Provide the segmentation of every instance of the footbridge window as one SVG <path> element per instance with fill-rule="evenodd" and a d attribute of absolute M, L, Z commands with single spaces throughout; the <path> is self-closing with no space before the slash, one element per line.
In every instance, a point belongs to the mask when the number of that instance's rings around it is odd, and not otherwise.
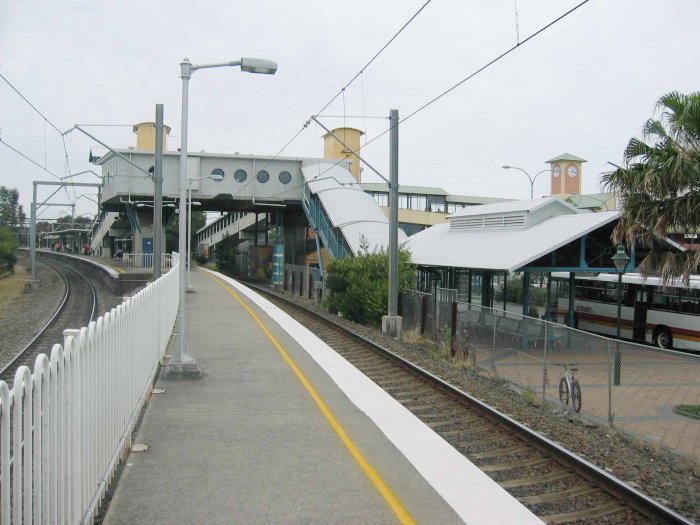
<path fill-rule="evenodd" d="M 260 170 L 257 175 L 257 179 L 260 183 L 264 183 L 268 182 L 269 178 L 269 173 L 264 170 Z"/>
<path fill-rule="evenodd" d="M 291 175 L 288 171 L 284 171 L 279 174 L 279 179 L 280 183 L 284 184 L 288 184 L 291 180 Z"/>
<path fill-rule="evenodd" d="M 234 175 L 234 179 L 238 182 L 243 182 L 247 179 L 247 175 L 246 171 L 242 169 L 239 169 L 235 171 Z"/>

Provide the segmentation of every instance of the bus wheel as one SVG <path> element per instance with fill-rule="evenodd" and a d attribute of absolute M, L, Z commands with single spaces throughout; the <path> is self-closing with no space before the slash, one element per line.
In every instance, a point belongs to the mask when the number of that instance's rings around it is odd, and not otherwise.
<path fill-rule="evenodd" d="M 672 348 L 672 337 L 671 333 L 668 328 L 663 327 L 657 329 L 654 339 L 656 344 L 659 348 L 668 349 Z"/>

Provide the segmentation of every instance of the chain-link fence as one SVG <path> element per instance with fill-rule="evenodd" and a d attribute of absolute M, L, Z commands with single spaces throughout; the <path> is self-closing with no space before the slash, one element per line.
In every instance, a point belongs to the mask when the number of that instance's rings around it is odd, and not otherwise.
<path fill-rule="evenodd" d="M 403 295 L 404 331 L 415 331 L 448 349 L 451 356 L 465 359 L 514 385 L 534 399 L 560 404 L 574 415 L 571 396 L 566 383 L 560 385 L 566 367 L 572 373 L 580 388 L 581 414 L 682 451 L 696 457 L 700 456 L 694 436 L 700 432 L 700 421 L 679 414 L 679 407 L 700 405 L 700 356 L 680 353 L 598 336 L 555 323 L 506 311 L 457 301 L 457 291 L 437 288 L 435 296 L 412 291 Z M 430 328 L 427 318 L 432 310 L 436 322 Z"/>

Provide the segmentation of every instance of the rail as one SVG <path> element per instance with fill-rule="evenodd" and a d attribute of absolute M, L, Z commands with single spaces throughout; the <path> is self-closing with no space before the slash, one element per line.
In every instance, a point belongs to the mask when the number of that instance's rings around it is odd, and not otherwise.
<path fill-rule="evenodd" d="M 120 459 L 130 446 L 131 435 L 154 379 L 160 359 L 164 356 L 177 313 L 179 284 L 177 271 L 170 271 L 125 302 L 80 330 L 79 335 L 66 337 L 63 345 L 54 344 L 50 356 L 41 353 L 36 360 L 33 371 L 24 365 L 17 370 L 12 390 L 4 381 L 0 381 L 0 521 L 4 524 L 40 523 L 91 523 Z"/>

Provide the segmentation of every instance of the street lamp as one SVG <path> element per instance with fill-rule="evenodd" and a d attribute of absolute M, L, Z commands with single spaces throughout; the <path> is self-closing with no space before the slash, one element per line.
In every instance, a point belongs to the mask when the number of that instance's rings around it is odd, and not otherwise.
<path fill-rule="evenodd" d="M 179 249 L 180 254 L 179 281 L 178 341 L 174 346 L 169 364 L 182 369 L 177 371 L 186 374 L 190 371 L 195 375 L 199 374 L 195 360 L 188 352 L 186 338 L 186 290 L 187 278 L 185 265 L 187 260 L 185 251 L 186 247 L 187 224 L 185 218 L 187 211 L 187 138 L 188 116 L 188 93 L 189 81 L 194 71 L 201 69 L 238 66 L 244 72 L 263 74 L 274 74 L 277 69 L 277 64 L 269 60 L 244 57 L 237 61 L 199 65 L 194 65 L 186 58 L 180 63 L 182 83 L 181 143 L 180 153 L 179 194 Z M 194 365 L 194 368 L 189 370 L 181 365 Z"/>
<path fill-rule="evenodd" d="M 543 173 L 552 171 L 550 169 L 546 169 L 539 172 L 533 177 L 530 176 L 528 172 L 521 168 L 513 166 L 507 165 L 503 165 L 502 168 L 505 169 L 515 169 L 520 171 L 524 173 L 528 178 L 531 186 L 531 190 L 530 199 L 534 199 L 534 183 L 538 176 Z"/>
<path fill-rule="evenodd" d="M 191 285 L 190 278 L 191 256 L 191 245 L 192 231 L 191 227 L 192 211 L 192 182 L 204 179 L 210 179 L 216 182 L 221 182 L 224 178 L 224 171 L 216 167 L 210 175 L 201 177 L 188 178 L 188 223 L 187 228 L 188 232 L 187 241 L 187 283 L 186 292 L 191 293 L 195 291 Z"/>
<path fill-rule="evenodd" d="M 630 258 L 621 244 L 618 244 L 616 253 L 611 258 L 615 265 L 618 276 L 617 305 L 617 341 L 615 357 L 614 372 L 614 385 L 620 385 L 621 377 L 621 354 L 620 350 L 621 326 L 621 294 L 622 276 Z"/>

